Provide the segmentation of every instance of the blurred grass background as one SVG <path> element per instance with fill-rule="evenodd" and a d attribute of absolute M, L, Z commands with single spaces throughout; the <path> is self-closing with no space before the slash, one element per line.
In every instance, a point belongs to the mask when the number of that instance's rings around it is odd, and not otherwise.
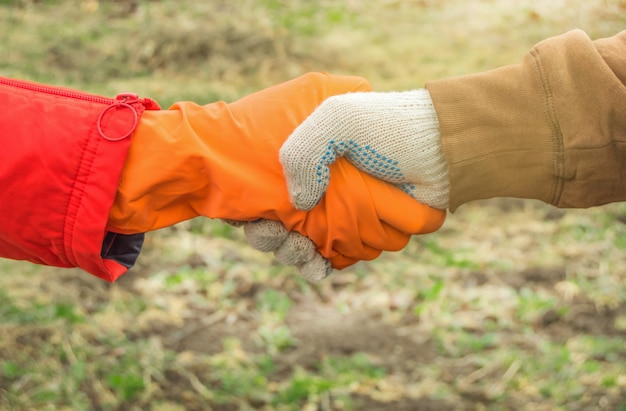
<path fill-rule="evenodd" d="M 531 201 L 494 200 L 465 205 L 436 234 L 414 238 L 406 249 L 338 272 L 319 286 L 308 285 L 291 270 L 248 248 L 240 231 L 215 221 L 195 220 L 150 235 L 137 267 L 115 284 L 107 284 L 78 270 L 61 270 L 0 259 L 0 410 L 626 410 L 626 205 L 618 204 L 587 210 L 559 210 Z M 626 28 L 625 0 L 552 0 L 519 2 L 512 0 L 366 0 L 362 1 L 254 0 L 167 1 L 163 0 L 68 1 L 2 0 L 0 4 L 0 75 L 72 87 L 107 96 L 130 90 L 157 100 L 165 107 L 186 98 L 201 103 L 233 99 L 313 70 L 368 77 L 376 90 L 401 90 L 420 87 L 428 80 L 482 71 L 517 62 L 538 40 L 582 27 L 593 38 L 609 36 Z"/>

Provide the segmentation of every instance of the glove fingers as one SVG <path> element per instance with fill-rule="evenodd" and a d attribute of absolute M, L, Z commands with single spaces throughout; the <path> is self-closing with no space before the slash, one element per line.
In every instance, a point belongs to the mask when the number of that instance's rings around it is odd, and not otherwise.
<path fill-rule="evenodd" d="M 312 260 L 316 253 L 316 248 L 314 243 L 309 238 L 305 237 L 298 233 L 293 232 L 288 235 L 287 239 L 286 239 L 275 252 L 276 259 L 285 265 L 300 266 Z"/>
<path fill-rule="evenodd" d="M 296 232 L 288 232 L 285 226 L 279 221 L 268 220 L 262 219 L 257 221 L 243 224 L 245 236 L 250 246 L 260 251 L 267 252 L 274 251 L 277 260 L 283 264 L 297 267 L 299 274 L 308 281 L 315 282 L 321 281 L 331 273 L 332 267 L 329 261 L 316 251 L 316 247 L 312 240 Z"/>
<path fill-rule="evenodd" d="M 319 253 L 315 253 L 314 257 L 309 261 L 298 267 L 299 274 L 304 278 L 309 281 L 314 283 L 322 280 L 328 276 L 332 271 L 332 267 L 329 261 L 320 254 Z"/>
<path fill-rule="evenodd" d="M 260 251 L 269 252 L 277 250 L 288 237 L 289 233 L 283 224 L 277 221 L 261 219 L 255 222 L 248 223 L 244 225 L 244 233 L 250 246 Z"/>

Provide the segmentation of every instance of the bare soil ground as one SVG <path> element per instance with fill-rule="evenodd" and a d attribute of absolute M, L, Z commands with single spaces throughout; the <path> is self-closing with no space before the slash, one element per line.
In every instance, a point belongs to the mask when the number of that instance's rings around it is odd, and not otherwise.
<path fill-rule="evenodd" d="M 394 410 L 568 410 L 626 410 L 626 209 L 622 203 L 589 210 L 559 210 L 537 202 L 501 199 L 467 204 L 451 215 L 438 233 L 413 239 L 404 250 L 336 272 L 320 285 L 309 285 L 268 256 L 249 249 L 242 234 L 216 221 L 195 220 L 149 235 L 138 265 L 113 285 L 76 270 L 65 270 L 0 260 L 0 410 L 220 410 Z M 536 41 L 580 27 L 597 39 L 626 28 L 626 3 L 622 0 L 565 0 L 520 2 L 512 0 L 380 1 L 155 1 L 118 0 L 69 2 L 0 1 L 0 74 L 73 87 L 110 96 L 127 89 L 155 98 L 165 107 L 176 100 L 227 101 L 313 70 L 366 76 L 377 90 L 407 90 L 434 79 L 475 72 L 518 62 Z"/>

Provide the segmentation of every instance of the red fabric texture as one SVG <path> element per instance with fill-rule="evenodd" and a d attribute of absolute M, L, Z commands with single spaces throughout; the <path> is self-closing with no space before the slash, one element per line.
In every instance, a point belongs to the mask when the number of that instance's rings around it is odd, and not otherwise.
<path fill-rule="evenodd" d="M 112 260 L 105 260 L 100 256 L 109 212 L 130 144 L 130 137 L 145 108 L 158 108 L 154 102 L 132 98 L 124 101 L 86 94 L 78 91 L 0 77 L 0 139 L 2 146 L 0 153 L 0 257 L 29 261 L 40 264 L 64 267 L 78 267 L 107 281 L 113 281 L 126 271 L 126 267 Z"/>

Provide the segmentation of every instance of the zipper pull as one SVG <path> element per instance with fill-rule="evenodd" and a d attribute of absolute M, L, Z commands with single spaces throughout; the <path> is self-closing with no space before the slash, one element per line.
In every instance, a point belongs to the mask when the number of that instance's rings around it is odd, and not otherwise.
<path fill-rule="evenodd" d="M 118 94 L 115 98 L 116 101 L 125 103 L 131 105 L 138 103 L 142 104 L 146 110 L 159 110 L 161 109 L 159 105 L 156 101 L 149 98 L 140 98 L 138 94 L 130 92 L 127 92 Z"/>
<path fill-rule="evenodd" d="M 133 104 L 141 101 L 137 94 L 133 93 L 120 93 L 115 97 L 114 101 L 103 110 L 100 114 L 97 121 L 97 128 L 100 136 L 106 140 L 113 142 L 120 141 L 132 135 L 138 125 L 139 119 L 139 115 Z M 118 136 L 111 136 L 106 134 L 102 127 L 102 118 L 111 110 L 124 110 L 127 109 L 131 111 L 133 116 L 132 124 L 128 131 Z"/>
<path fill-rule="evenodd" d="M 127 92 L 123 93 L 121 93 L 116 96 L 115 99 L 117 102 L 129 104 L 130 105 L 137 102 L 140 102 L 140 99 L 137 93 Z"/>

